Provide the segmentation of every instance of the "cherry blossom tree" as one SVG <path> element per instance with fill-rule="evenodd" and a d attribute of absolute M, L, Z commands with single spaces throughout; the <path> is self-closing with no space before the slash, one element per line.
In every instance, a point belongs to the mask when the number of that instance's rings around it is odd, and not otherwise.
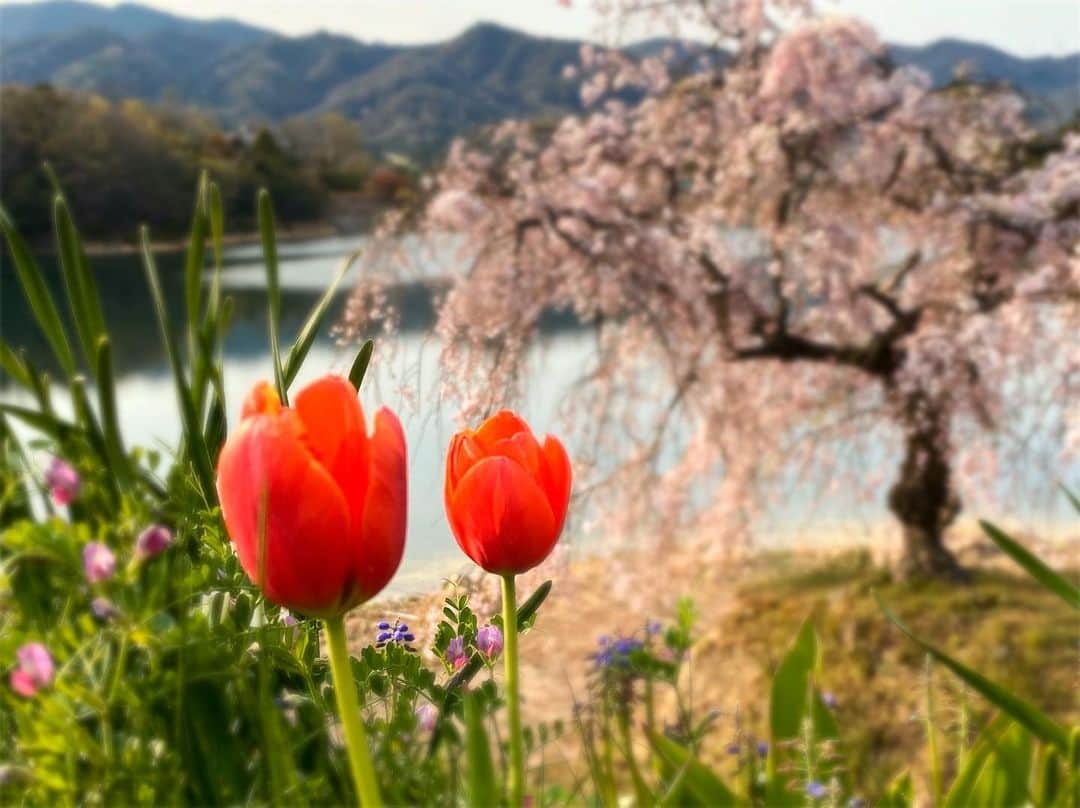
<path fill-rule="evenodd" d="M 831 448 L 870 432 L 895 444 L 900 466 L 880 488 L 902 529 L 905 572 L 952 576 L 961 573 L 942 536 L 960 510 L 961 457 L 993 458 L 1001 449 L 1000 433 L 1023 405 L 1024 373 L 1044 368 L 1037 388 L 1064 432 L 1080 379 L 1080 348 L 1075 337 L 1080 309 L 1080 132 L 1039 133 L 1024 120 L 1024 99 L 1006 86 L 958 81 L 936 90 L 918 70 L 893 64 L 873 31 L 855 20 L 814 16 L 802 1 L 767 4 L 753 0 L 608 1 L 603 7 L 621 27 L 646 14 L 648 26 L 677 20 L 698 35 L 708 30 L 718 46 L 636 59 L 621 50 L 586 47 L 566 78 L 580 80 L 588 111 L 550 124 L 513 120 L 452 147 L 418 219 L 395 219 L 386 227 L 459 234 L 457 281 L 438 312 L 449 386 L 472 409 L 488 409 L 519 388 L 527 351 L 547 310 L 568 310 L 597 331 L 596 362 L 581 390 L 583 427 L 623 448 L 617 462 L 597 463 L 596 477 L 621 482 L 618 512 L 630 524 L 682 522 L 687 515 L 733 528 L 759 513 L 761 485 L 802 462 L 828 469 Z"/>

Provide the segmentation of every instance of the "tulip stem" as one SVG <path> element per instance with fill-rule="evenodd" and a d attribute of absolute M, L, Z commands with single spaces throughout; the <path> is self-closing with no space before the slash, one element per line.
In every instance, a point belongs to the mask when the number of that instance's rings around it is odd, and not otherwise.
<path fill-rule="evenodd" d="M 508 780 L 509 804 L 512 808 L 519 808 L 523 805 L 524 789 L 524 760 L 521 723 L 518 665 L 518 628 L 516 602 L 515 579 L 513 574 L 502 575 L 502 600 L 504 644 L 504 664 L 509 736 L 510 768 Z"/>
<path fill-rule="evenodd" d="M 328 644 L 329 656 L 339 716 L 343 727 L 352 777 L 362 808 L 380 808 L 382 802 L 366 736 L 364 725 L 359 705 L 347 647 L 343 616 L 339 615 L 324 619 Z"/>

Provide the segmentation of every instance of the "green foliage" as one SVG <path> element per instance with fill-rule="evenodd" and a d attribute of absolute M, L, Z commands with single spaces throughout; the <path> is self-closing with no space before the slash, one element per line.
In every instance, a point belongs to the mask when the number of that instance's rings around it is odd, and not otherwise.
<path fill-rule="evenodd" d="M 278 200 L 278 213 L 286 223 L 311 222 L 321 215 L 332 191 L 362 191 L 372 167 L 356 125 L 338 116 L 326 116 L 268 131 L 224 133 L 204 114 L 175 105 L 154 106 L 139 100 L 115 100 L 42 86 L 7 85 L 0 89 L 0 144 L 0 173 L 4 178 L 2 197 L 7 209 L 17 211 L 22 232 L 37 241 L 52 229 L 54 188 L 40 172 L 46 163 L 66 190 L 71 207 L 81 212 L 84 232 L 94 238 L 132 240 L 140 224 L 151 220 L 159 237 L 175 237 L 185 232 L 190 211 L 189 192 L 203 170 L 210 169 L 218 180 L 217 203 L 221 216 L 248 230 L 255 224 L 250 203 L 259 187 L 266 187 Z"/>

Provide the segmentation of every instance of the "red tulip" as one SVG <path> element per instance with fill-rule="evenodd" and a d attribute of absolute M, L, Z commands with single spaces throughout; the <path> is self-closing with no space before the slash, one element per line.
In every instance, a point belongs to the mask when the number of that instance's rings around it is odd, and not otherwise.
<path fill-rule="evenodd" d="M 406 458 L 404 434 L 396 416 L 384 407 L 375 414 L 374 431 L 369 437 L 356 391 L 345 378 L 328 375 L 300 390 L 291 408 L 282 407 L 274 388 L 264 381 L 256 385 L 244 403 L 240 424 L 228 437 L 219 460 L 217 486 L 225 524 L 245 572 L 273 602 L 310 616 L 336 616 L 377 594 L 394 575 L 403 554 L 406 522 Z"/>
<path fill-rule="evenodd" d="M 477 430 L 461 430 L 451 441 L 448 453 L 445 486 L 445 503 L 449 521 L 458 544 L 467 555 L 485 570 L 501 575 L 521 573 L 541 563 L 551 552 L 563 528 L 571 490 L 571 468 L 565 449 L 557 439 L 548 435 L 540 445 L 524 421 L 511 411 L 501 411 L 485 421 Z"/>

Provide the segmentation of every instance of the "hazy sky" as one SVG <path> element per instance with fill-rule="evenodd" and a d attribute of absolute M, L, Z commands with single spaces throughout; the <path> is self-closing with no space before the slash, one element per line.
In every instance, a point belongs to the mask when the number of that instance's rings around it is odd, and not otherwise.
<path fill-rule="evenodd" d="M 195 18 L 231 17 L 289 34 L 307 33 L 321 29 L 348 34 L 361 39 L 405 43 L 447 39 L 479 20 L 495 21 L 538 34 L 581 38 L 588 37 L 596 28 L 590 0 L 573 0 L 568 9 L 551 0 L 137 0 L 146 5 Z M 1080 0 L 824 0 L 821 7 L 853 13 L 870 21 L 888 41 L 918 45 L 947 35 L 986 42 L 1020 55 L 1060 54 L 1080 50 Z M 107 5 L 117 5 L 120 0 L 105 0 Z"/>

